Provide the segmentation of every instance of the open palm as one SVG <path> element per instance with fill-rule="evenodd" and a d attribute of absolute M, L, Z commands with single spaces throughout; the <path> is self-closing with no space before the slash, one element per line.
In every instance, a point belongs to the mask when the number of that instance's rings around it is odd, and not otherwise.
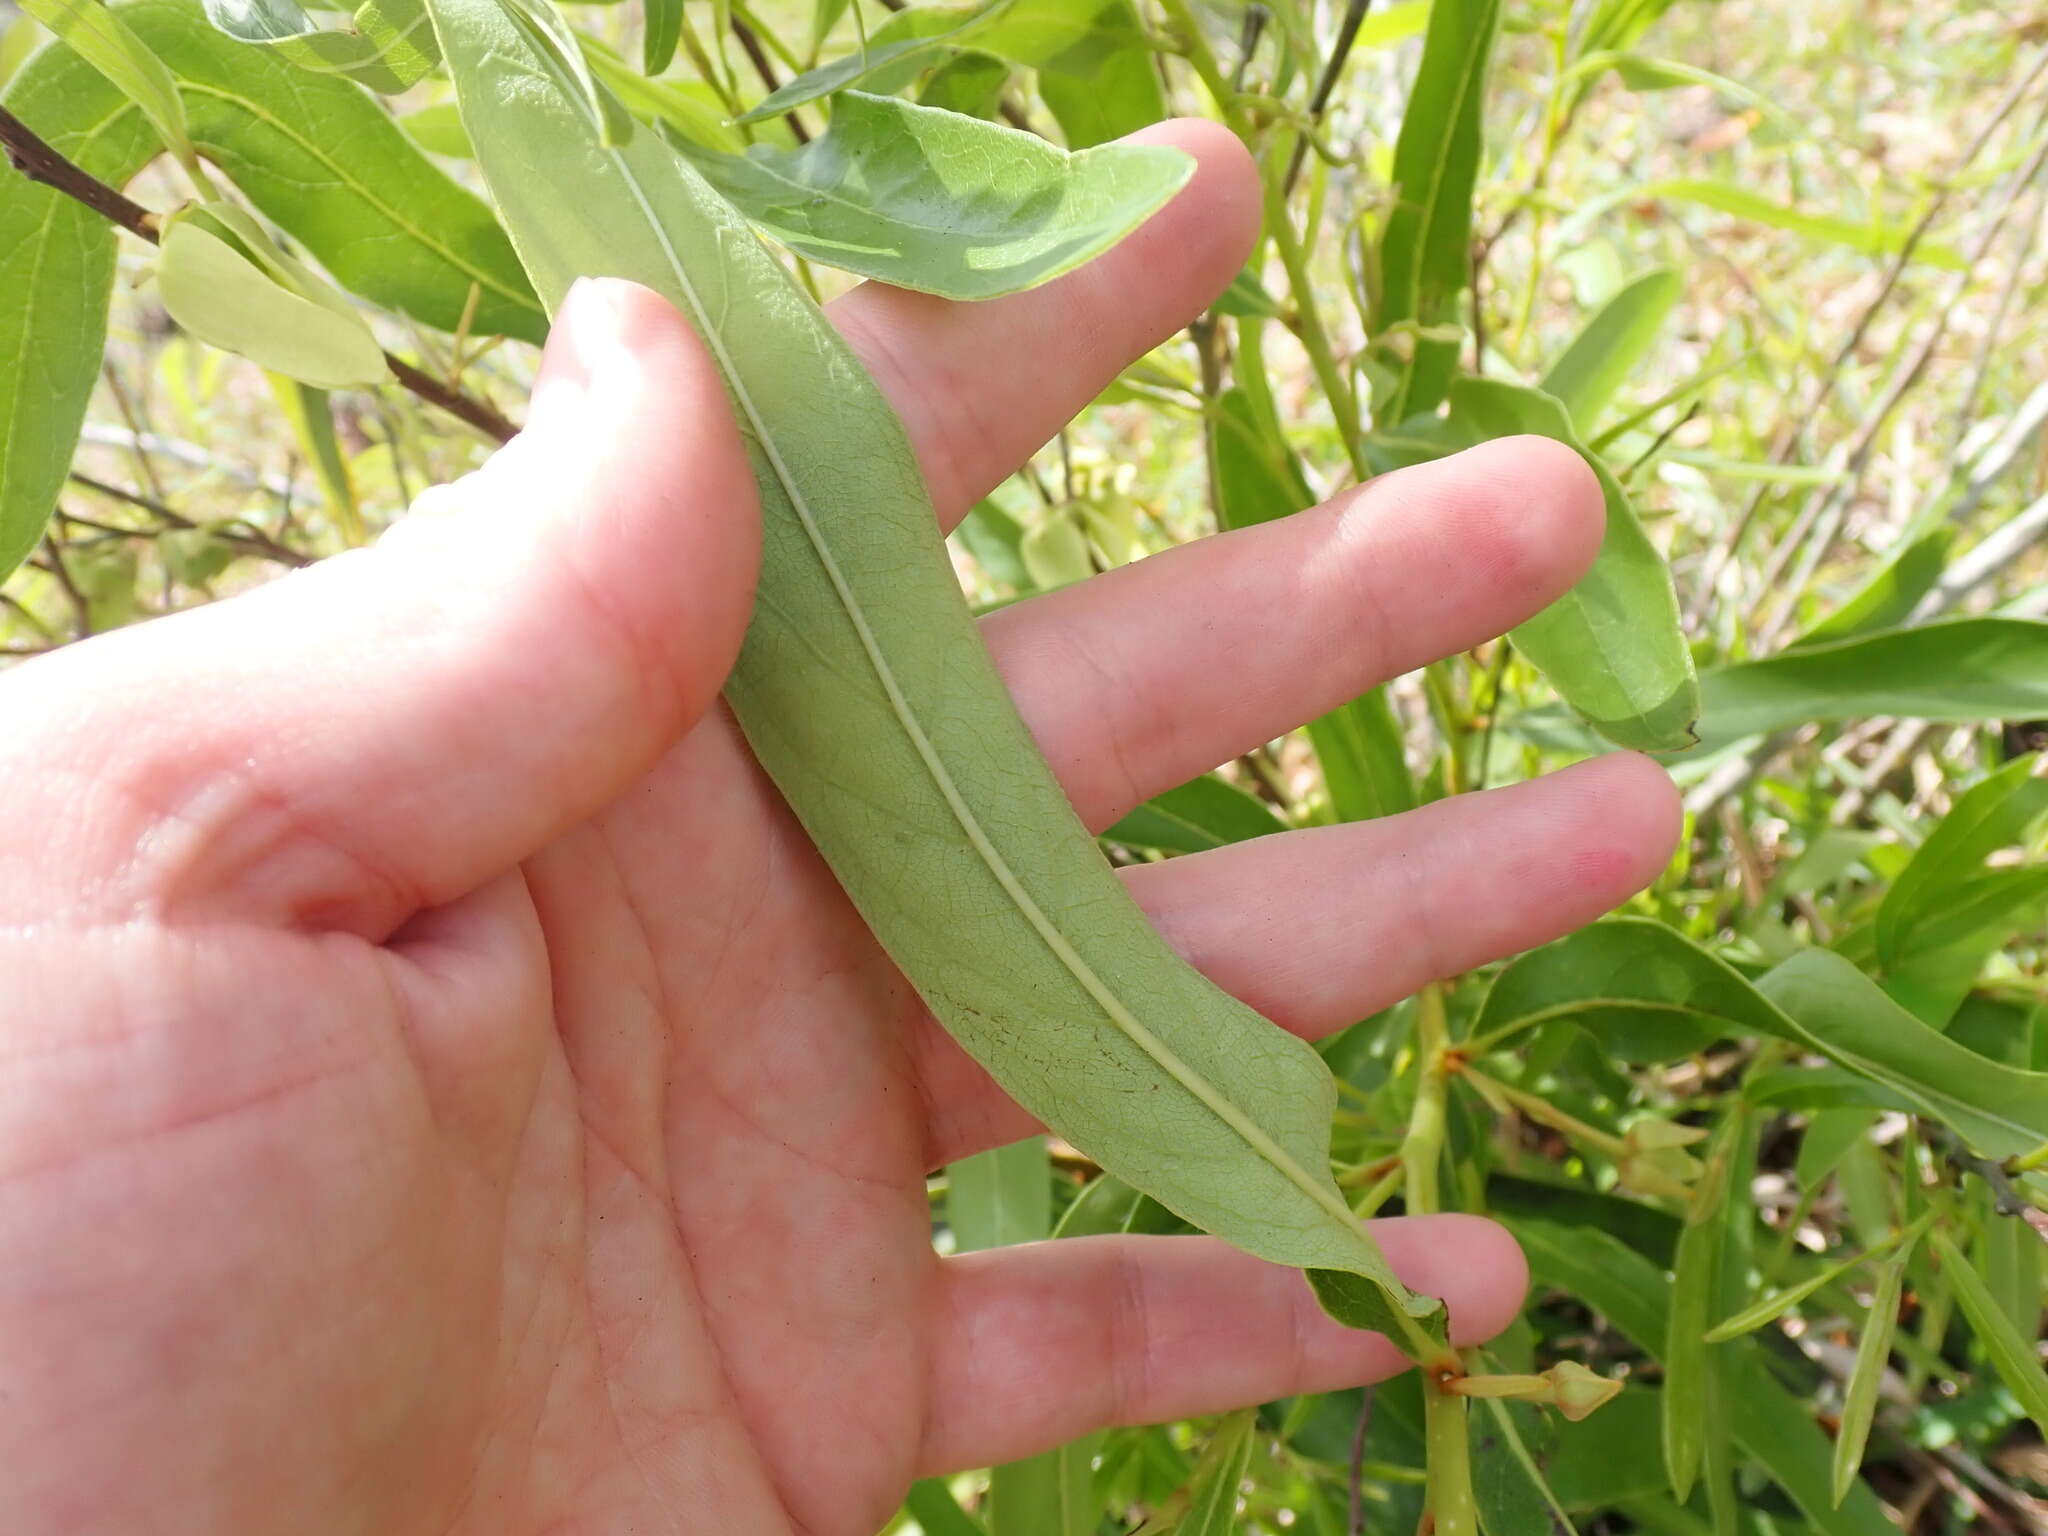
<path fill-rule="evenodd" d="M 6 677 L 0 888 L 0 1481 L 11 1531 L 711 1532 L 864 1536 L 918 1475 L 1023 1456 L 1107 1423 L 1150 1421 L 1371 1379 L 1400 1363 L 1384 1342 L 1323 1320 L 1301 1280 L 1204 1239 L 1100 1238 L 939 1261 L 930 1250 L 926 1171 L 1034 1128 L 937 1029 L 863 927 L 715 701 L 749 607 L 757 532 L 749 474 L 714 374 L 679 319 L 638 289 L 586 284 L 556 327 L 527 434 L 377 547 L 216 607 L 74 648 Z M 1601 529 L 1599 490 L 1568 451 L 1518 440 L 1393 477 L 1294 520 L 1192 546 L 1002 612 L 984 631 L 1030 725 L 1093 826 L 1385 678 L 1494 635 L 1562 591 L 1590 559 Z M 1389 821 L 1303 832 L 1130 872 L 1131 889 L 1173 943 L 1220 982 L 1298 1033 L 1328 1032 L 1412 989 L 1583 923 L 1652 876 L 1674 831 L 1669 785 L 1641 760 L 1621 757 Z M 970 308 L 870 286 L 834 312 L 909 424 L 941 515 L 956 518 L 1135 357 L 1193 317 L 1245 258 L 1257 189 L 1236 143 L 1202 124 L 1158 129 L 1202 158 L 1189 190 L 1111 257 L 1038 293 Z M 1512 1242 L 1486 1222 L 1450 1217 L 1380 1226 L 1408 1283 L 1447 1298 L 1460 1337 L 1484 1337 L 1513 1315 L 1524 1279 Z"/>

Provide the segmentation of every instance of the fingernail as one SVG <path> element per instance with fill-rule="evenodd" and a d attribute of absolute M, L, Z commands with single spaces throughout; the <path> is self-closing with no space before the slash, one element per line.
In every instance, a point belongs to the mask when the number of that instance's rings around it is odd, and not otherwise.
<path fill-rule="evenodd" d="M 529 400 L 528 425 L 556 431 L 575 417 L 606 367 L 627 352 L 627 312 L 633 286 L 615 279 L 577 278 L 558 307 Z"/>

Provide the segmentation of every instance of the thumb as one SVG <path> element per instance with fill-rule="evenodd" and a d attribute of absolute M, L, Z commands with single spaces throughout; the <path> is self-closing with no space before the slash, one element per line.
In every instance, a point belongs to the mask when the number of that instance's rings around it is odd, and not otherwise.
<path fill-rule="evenodd" d="M 737 651 L 751 602 L 760 539 L 753 478 L 716 369 L 681 317 L 652 292 L 612 279 L 574 287 L 550 335 L 526 430 L 472 477 L 434 492 L 380 544 L 217 605 L 68 649 L 9 675 L 9 719 L 38 723 L 0 753 L 74 764 L 104 792 L 17 812 L 62 854 L 55 876 L 96 906 L 347 930 L 382 939 L 419 909 L 446 903 L 509 868 L 626 789 L 711 704 Z"/>

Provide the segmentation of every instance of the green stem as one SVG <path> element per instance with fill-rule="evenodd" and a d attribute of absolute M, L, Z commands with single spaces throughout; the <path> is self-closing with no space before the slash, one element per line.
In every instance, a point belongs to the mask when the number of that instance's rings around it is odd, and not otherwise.
<path fill-rule="evenodd" d="M 1531 1118 L 1618 1162 L 1631 1154 L 1625 1141 L 1580 1120 L 1538 1096 L 1512 1086 L 1466 1066 L 1465 1075 L 1516 1107 Z"/>
<path fill-rule="evenodd" d="M 1416 1032 L 1417 1090 L 1400 1156 L 1405 1177 L 1405 1204 L 1409 1215 L 1432 1214 L 1442 1210 L 1438 1175 L 1446 1136 L 1447 1075 L 1444 1058 L 1449 1039 L 1443 983 L 1431 983 L 1419 994 Z"/>
<path fill-rule="evenodd" d="M 1280 188 L 1269 181 L 1266 190 L 1266 223 L 1288 277 L 1295 303 L 1296 329 L 1329 405 L 1354 474 L 1362 481 L 1372 477 L 1365 455 L 1358 406 L 1336 357 L 1317 303 L 1305 252 L 1289 218 Z"/>
<path fill-rule="evenodd" d="M 1426 1486 L 1427 1528 L 1436 1536 L 1478 1536 L 1479 1529 L 1471 1480 L 1466 1399 L 1448 1392 L 1439 1380 L 1424 1378 L 1427 1481 Z"/>

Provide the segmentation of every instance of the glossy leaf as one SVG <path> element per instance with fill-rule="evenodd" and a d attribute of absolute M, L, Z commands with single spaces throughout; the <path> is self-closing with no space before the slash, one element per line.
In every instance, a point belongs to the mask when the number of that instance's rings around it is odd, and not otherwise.
<path fill-rule="evenodd" d="M 2042 776 L 2039 756 L 2017 758 L 1960 796 L 1886 891 L 1875 922 L 1875 940 L 1880 961 L 1896 966 L 1923 935 L 1925 928 L 1944 917 L 1953 917 L 1956 903 L 1967 899 L 1970 886 L 1982 875 L 1983 862 L 1990 854 L 2019 841 L 2048 814 L 2048 776 Z"/>
<path fill-rule="evenodd" d="M 1469 286 L 1473 194 L 1483 153 L 1482 116 L 1485 76 L 1500 17 L 1500 0 L 1436 0 L 1430 11 L 1422 58 L 1395 147 L 1393 173 L 1397 201 L 1387 216 L 1379 251 L 1380 283 L 1376 328 L 1384 334 L 1405 327 L 1430 327 L 1455 318 L 1455 298 Z M 1389 400 L 1373 402 L 1376 423 L 1390 427 L 1433 408 L 1443 399 L 1457 355 L 1457 343 L 1428 339 L 1410 330 L 1406 357 L 1395 356 L 1398 385 Z"/>
<path fill-rule="evenodd" d="M 1648 353 L 1684 290 L 1677 271 L 1660 267 L 1633 280 L 1618 291 L 1592 315 L 1543 376 L 1539 388 L 1560 402 L 1579 431 L 1587 433 L 1619 388 Z"/>
<path fill-rule="evenodd" d="M 222 33 L 242 43 L 261 45 L 310 73 L 339 75 L 381 94 L 397 94 L 423 79 L 439 62 L 431 25 L 420 0 L 366 0 L 353 13 L 354 30 L 323 28 L 292 0 L 204 0 L 206 16 Z"/>
<path fill-rule="evenodd" d="M 828 132 L 791 151 L 758 146 L 744 155 L 724 155 L 684 145 L 706 180 L 767 233 L 812 260 L 905 287 L 961 299 L 989 298 L 1037 286 L 1076 268 L 1109 248 L 1167 202 L 1192 174 L 1192 158 L 1167 146 L 1109 145 L 1070 153 L 1013 128 L 892 98 L 847 91 L 838 97 Z"/>
<path fill-rule="evenodd" d="M 36 547 L 63 485 L 101 364 L 116 255 L 115 234 L 99 215 L 50 189 L 0 171 L 7 179 L 0 193 L 0 383 L 0 580 Z M 156 153 L 160 140 L 140 112 L 73 51 L 46 46 L 9 82 L 0 100 L 68 158 L 103 181 L 122 184 Z"/>
<path fill-rule="evenodd" d="M 1603 461 L 1583 448 L 1561 403 L 1543 393 L 1498 381 L 1463 377 L 1450 391 L 1452 421 L 1468 425 L 1484 439 L 1526 432 L 1549 437 L 1575 448 L 1599 477 L 1606 500 L 1606 534 L 1593 566 L 1566 595 L 1511 632 L 1516 646 L 1547 675 L 1567 703 L 1604 737 L 1626 748 L 1656 752 L 1689 746 L 1702 705 L 1668 570 L 1641 527 L 1625 493 Z"/>
<path fill-rule="evenodd" d="M 1891 630 L 1718 669 L 1702 675 L 1701 745 L 1708 750 L 1797 725 L 1889 715 L 1947 721 L 2027 719 L 2048 716 L 2048 621 L 1973 616 L 1909 629 Z"/>
<path fill-rule="evenodd" d="M 1107 841 L 1177 853 L 1198 852 L 1285 830 L 1285 826 L 1265 803 L 1214 775 L 1204 775 L 1150 800 L 1122 818 L 1102 835 Z"/>
<path fill-rule="evenodd" d="M 691 320 L 723 371 L 755 462 L 765 524 L 759 602 L 726 694 L 752 745 L 873 930 L 944 1024 L 1014 1098 L 1097 1162 L 1203 1227 L 1271 1260 L 1306 1268 L 1340 1318 L 1392 1333 L 1418 1355 L 1442 1350 L 1443 1306 L 1405 1292 L 1337 1189 L 1327 1166 L 1335 1084 L 1315 1051 L 1217 989 L 1170 950 L 1101 858 L 1033 744 L 979 638 L 939 539 L 919 468 L 900 423 L 835 331 L 730 208 L 670 149 L 650 134 L 607 147 L 570 97 L 575 84 L 513 24 L 501 0 L 434 0 L 433 9 L 467 127 L 537 288 L 553 303 L 584 273 L 631 277 L 665 294 Z M 856 482 L 842 472 L 855 450 L 864 468 Z"/>
<path fill-rule="evenodd" d="M 1948 1236 L 1939 1230 L 1929 1234 L 1928 1242 L 1983 1355 L 2043 1434 L 2048 1436 L 2048 1379 L 2032 1336 L 2018 1331 L 1999 1305 L 1996 1297 Z"/>
<path fill-rule="evenodd" d="M 1911 1245 L 1902 1248 L 1881 1267 L 1859 1341 L 1856 1356 L 1844 1390 L 1844 1403 L 1832 1461 L 1833 1501 L 1839 1506 L 1858 1477 L 1896 1331 L 1906 1265 L 1911 1256 Z"/>
<path fill-rule="evenodd" d="M 1789 1494 L 1820 1536 L 1898 1536 L 1879 1501 L 1867 1486 L 1855 1486 L 1838 1508 L 1832 1499 L 1830 1446 L 1807 1407 L 1778 1384 L 1751 1340 L 1729 1344 L 1726 1383 L 1734 1408 L 1727 1423 L 1735 1444 Z M 1535 1284 L 1559 1288 L 1593 1308 L 1653 1356 L 1661 1356 L 1668 1327 L 1668 1284 L 1657 1266 L 1601 1229 L 1513 1218 L 1508 1222 L 1527 1256 Z"/>

